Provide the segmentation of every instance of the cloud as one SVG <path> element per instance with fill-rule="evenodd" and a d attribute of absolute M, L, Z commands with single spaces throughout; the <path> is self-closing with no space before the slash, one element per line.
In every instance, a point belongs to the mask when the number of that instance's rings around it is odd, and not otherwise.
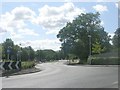
<path fill-rule="evenodd" d="M 56 36 L 59 32 L 59 28 L 58 30 L 49 30 L 45 33 L 48 34 L 56 34 Z"/>
<path fill-rule="evenodd" d="M 0 33 L 4 33 L 8 31 L 7 30 L 1 27 L 0 28 Z"/>
<path fill-rule="evenodd" d="M 103 26 L 104 25 L 104 21 L 101 21 L 100 25 Z"/>
<path fill-rule="evenodd" d="M 98 5 L 100 4 L 93 6 L 93 10 L 94 9 L 99 12 L 101 12 L 108 11 L 107 6 L 103 5 Z"/>
<path fill-rule="evenodd" d="M 15 40 L 21 39 L 25 38 L 20 34 L 12 33 L 10 37 L 11 38 Z"/>
<path fill-rule="evenodd" d="M 47 34 L 54 34 L 52 33 L 50 32 L 54 32 L 56 31 L 54 30 L 58 30 L 56 32 L 62 28 L 64 27 L 67 22 L 72 22 L 73 19 L 82 13 L 85 13 L 85 9 L 81 8 L 82 9 L 75 7 L 73 3 L 65 3 L 65 4 L 59 7 L 52 7 L 47 5 L 43 6 L 45 7 L 39 8 L 39 15 L 36 19 L 35 18 L 33 22 L 37 24 L 42 26 L 44 29 L 48 30 Z"/>
<path fill-rule="evenodd" d="M 31 41 L 33 40 L 23 41 L 18 41 L 14 44 L 18 44 L 19 46 L 20 42 L 22 47 L 33 46 L 31 47 L 35 50 L 44 49 L 52 49 L 58 51 L 56 50 L 60 50 L 61 43 L 60 42 L 58 39 L 45 39 L 43 40 L 37 40 Z"/>
<path fill-rule="evenodd" d="M 25 37 L 29 36 L 27 35 L 34 36 L 39 36 L 39 34 L 35 32 L 35 30 L 29 25 L 39 25 L 43 27 L 46 31 L 46 34 L 52 34 L 56 35 L 59 31 L 60 29 L 64 27 L 67 22 L 72 22 L 73 19 L 82 13 L 85 13 L 85 9 L 84 8 L 80 8 L 76 7 L 73 3 L 66 3 L 61 6 L 57 7 L 54 7 L 46 5 L 41 8 L 38 9 L 39 14 L 38 15 L 31 9 L 27 7 L 22 6 L 14 8 L 14 9 L 9 12 L 7 12 L 3 14 L 0 16 L 1 20 L 0 24 L 1 32 L 7 32 L 8 33 L 10 37 L 8 37 L 12 39 L 16 42 L 14 43 L 20 45 L 18 44 L 22 43 L 23 47 L 30 45 L 31 46 L 36 50 L 40 48 L 41 46 L 41 49 L 48 49 L 59 50 L 61 45 L 60 41 L 57 39 L 51 39 L 33 40 L 26 40 L 26 38 Z M 2 30 L 3 28 L 3 31 Z"/>
<path fill-rule="evenodd" d="M 104 2 L 106 0 L 96 0 L 96 2 Z"/>
<path fill-rule="evenodd" d="M 118 3 L 115 3 L 115 5 L 118 9 Z"/>
<path fill-rule="evenodd" d="M 23 35 L 30 35 L 35 36 L 39 36 L 39 34 L 35 33 L 34 30 L 26 28 L 22 29 L 20 29 L 17 31 Z"/>
<path fill-rule="evenodd" d="M 113 33 L 109 33 L 108 35 L 112 36 L 110 38 L 112 39 L 115 34 Z"/>
<path fill-rule="evenodd" d="M 28 23 L 25 22 L 33 23 L 32 22 L 32 21 L 34 18 L 36 14 L 34 14 L 36 13 L 29 8 L 27 7 L 19 6 L 21 7 L 17 7 L 10 11 L 11 12 L 6 12 L 6 13 L 1 15 L 0 18 L 1 18 L 0 27 L 2 31 L 2 27 L 7 32 L 10 34 L 10 38 L 18 39 L 19 37 L 19 39 L 22 38 L 27 35 L 35 36 L 39 36 L 38 35 L 34 30 L 30 29 L 29 28 Z"/>
<path fill-rule="evenodd" d="M 112 36 L 110 38 L 112 39 L 114 35 L 116 34 L 113 33 L 109 33 L 108 35 Z M 110 39 L 110 44 L 112 44 L 113 46 L 113 44 L 112 40 L 111 41 Z"/>
<path fill-rule="evenodd" d="M 30 9 L 31 8 L 20 6 L 22 7 L 17 7 L 11 11 L 11 14 L 14 15 L 14 20 L 22 20 L 26 19 L 26 20 L 34 18 L 32 17 L 35 16 L 35 12 Z"/>

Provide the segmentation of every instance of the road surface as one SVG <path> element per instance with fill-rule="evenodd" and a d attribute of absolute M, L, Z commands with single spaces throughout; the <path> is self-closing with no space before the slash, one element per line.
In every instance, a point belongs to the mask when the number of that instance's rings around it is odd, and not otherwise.
<path fill-rule="evenodd" d="M 26 74 L 22 75 L 11 76 L 8 78 L 3 77 L 2 80 L 2 87 L 5 88 L 118 88 L 118 67 L 116 66 L 112 66 L 108 67 L 104 66 L 87 66 L 89 65 L 83 66 L 79 66 L 81 65 L 76 66 L 72 66 L 63 64 L 64 61 L 58 61 L 60 62 L 49 63 L 45 63 L 37 65 L 37 68 L 43 69 L 43 71 L 35 73 L 30 74 Z"/>

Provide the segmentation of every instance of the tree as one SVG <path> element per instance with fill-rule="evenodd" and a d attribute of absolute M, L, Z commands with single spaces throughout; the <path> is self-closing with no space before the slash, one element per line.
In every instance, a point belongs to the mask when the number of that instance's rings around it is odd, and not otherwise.
<path fill-rule="evenodd" d="M 0 44 L 0 60 L 2 60 L 2 44 Z"/>
<path fill-rule="evenodd" d="M 99 42 L 95 41 L 97 42 L 91 46 L 93 46 L 92 49 L 92 53 L 94 54 L 98 54 L 102 53 L 105 49 L 105 46 L 103 49 L 102 46 Z"/>
<path fill-rule="evenodd" d="M 91 35 L 91 41 L 92 39 L 91 43 L 94 44 L 96 43 L 96 39 L 97 39 L 101 46 L 101 48 L 106 48 L 106 51 L 109 50 L 110 44 L 109 42 L 110 38 L 108 37 L 108 33 L 105 32 L 103 27 L 99 24 L 101 23 L 99 16 L 100 18 L 100 14 L 97 12 L 97 13 L 93 14 L 95 13 L 88 13 L 79 15 L 76 19 L 71 22 L 73 23 L 69 22 L 67 23 L 65 27 L 64 27 L 60 30 L 58 36 L 57 34 L 57 38 L 59 38 L 62 43 L 62 48 L 60 48 L 64 51 L 64 55 L 65 54 L 67 58 L 68 56 L 68 54 L 73 54 L 80 58 L 82 60 L 87 59 L 89 54 L 89 40 L 88 35 Z"/>
<path fill-rule="evenodd" d="M 56 51 L 56 55 L 57 55 L 56 59 L 58 60 L 65 59 L 63 50 L 58 50 L 60 51 Z"/>
<path fill-rule="evenodd" d="M 115 35 L 114 35 L 112 40 L 114 47 L 119 48 L 120 48 L 120 28 L 119 28 L 115 31 Z"/>
<path fill-rule="evenodd" d="M 21 56 L 21 60 L 24 61 L 28 61 L 29 57 L 28 50 L 29 49 L 25 47 L 25 48 L 20 49 L 22 50 Z"/>
<path fill-rule="evenodd" d="M 42 62 L 54 60 L 58 59 L 57 58 L 57 53 L 54 51 L 50 49 L 45 49 L 47 50 L 37 50 L 36 52 L 36 56 L 37 60 L 41 61 Z"/>
<path fill-rule="evenodd" d="M 42 50 L 37 50 L 35 55 L 36 59 L 40 61 L 44 61 L 45 57 L 45 55 Z"/>
<path fill-rule="evenodd" d="M 29 47 L 22 48 L 22 52 L 21 56 L 23 61 L 29 61 L 27 60 L 31 61 L 34 60 L 35 56 L 35 53 L 31 46 L 27 46 Z"/>
<path fill-rule="evenodd" d="M 5 39 L 7 40 L 3 43 L 2 44 L 2 58 L 4 59 L 8 59 L 8 53 L 9 55 L 9 59 L 12 59 L 10 58 L 14 56 L 13 52 L 14 44 L 14 42 L 10 39 Z"/>

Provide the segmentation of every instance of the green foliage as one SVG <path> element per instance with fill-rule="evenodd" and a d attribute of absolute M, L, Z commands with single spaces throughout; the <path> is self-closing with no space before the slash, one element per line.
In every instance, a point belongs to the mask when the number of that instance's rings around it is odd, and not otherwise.
<path fill-rule="evenodd" d="M 56 59 L 58 60 L 65 59 L 64 52 L 61 50 L 57 51 L 56 52 L 56 56 L 57 54 Z"/>
<path fill-rule="evenodd" d="M 100 53 L 105 51 L 105 46 L 103 49 L 102 46 L 99 42 L 94 42 L 96 43 L 92 45 L 92 53 L 96 54 L 100 54 Z"/>
<path fill-rule="evenodd" d="M 34 68 L 33 67 L 35 66 L 35 62 L 31 61 L 25 61 L 27 62 L 22 62 L 21 65 L 22 69 Z"/>
<path fill-rule="evenodd" d="M 92 65 L 118 65 L 119 64 L 120 66 L 120 58 L 112 57 L 108 58 L 110 57 L 104 58 L 106 57 L 95 57 L 97 58 L 93 58 L 91 62 Z"/>
<path fill-rule="evenodd" d="M 115 65 L 120 64 L 120 59 L 118 55 L 118 49 L 112 49 L 111 51 L 104 53 L 92 55 L 92 56 L 88 58 L 88 63 L 89 65 L 91 60 L 92 60 L 92 64 L 95 65 Z"/>
<path fill-rule="evenodd" d="M 74 59 L 78 59 L 78 57 L 76 55 L 72 54 L 68 54 L 70 60 L 71 58 L 73 60 Z"/>
<path fill-rule="evenodd" d="M 2 45 L 0 43 L 0 60 L 2 60 Z"/>
<path fill-rule="evenodd" d="M 3 59 L 7 60 L 8 59 L 8 55 L 7 50 L 9 49 L 10 50 L 9 55 L 9 59 L 12 60 L 16 61 L 19 60 L 25 61 L 26 60 L 34 60 L 35 56 L 35 53 L 31 46 L 23 48 L 17 45 L 14 45 L 14 42 L 10 39 L 5 39 L 7 40 L 3 43 L 2 44 L 2 59 L 5 60 Z"/>
<path fill-rule="evenodd" d="M 103 27 L 100 25 L 100 21 L 101 23 L 99 16 L 100 18 L 100 14 L 98 13 L 85 13 L 87 14 L 83 14 L 79 15 L 71 24 L 70 22 L 66 24 L 67 25 L 60 30 L 58 36 L 57 34 L 57 38 L 59 38 L 62 43 L 62 47 L 61 48 L 64 52 L 64 54 L 67 58 L 68 54 L 73 54 L 80 58 L 82 60 L 84 60 L 88 58 L 89 52 L 89 40 L 88 35 L 91 35 L 91 41 L 92 39 L 91 43 L 94 44 L 96 43 L 96 38 L 101 46 L 101 48 L 107 48 L 105 49 L 106 51 L 110 49 L 110 45 L 109 41 L 110 39 L 108 35 L 109 34 L 105 32 Z"/>
<path fill-rule="evenodd" d="M 10 39 L 6 39 L 6 41 L 4 43 L 0 44 L 0 48 L 2 55 L 1 53 L 2 57 L 2 60 L 6 60 L 9 61 L 10 60 L 17 61 L 17 60 L 20 61 L 20 60 L 23 61 L 34 61 L 36 58 L 36 60 L 46 62 L 44 61 L 56 60 L 63 59 L 64 57 L 64 55 L 62 51 L 56 51 L 56 52 L 52 50 L 40 50 L 34 51 L 34 50 L 31 46 L 25 47 L 24 48 L 19 46 L 20 45 L 14 45 L 14 42 Z M 9 56 L 9 60 L 8 60 L 8 52 L 7 54 L 8 47 L 10 51 Z"/>
<path fill-rule="evenodd" d="M 36 53 L 36 59 L 43 62 L 48 61 L 54 60 L 58 60 L 61 56 L 59 55 L 61 54 L 52 50 L 37 50 Z"/>
<path fill-rule="evenodd" d="M 120 28 L 119 28 L 115 31 L 115 35 L 114 35 L 112 40 L 114 47 L 119 48 L 120 48 Z"/>
<path fill-rule="evenodd" d="M 8 55 L 7 57 L 8 53 L 7 52 L 8 48 L 10 51 L 10 56 L 9 54 L 10 58 L 10 60 L 13 55 L 14 50 L 13 52 L 13 50 L 14 44 L 12 40 L 10 39 L 5 39 L 7 40 L 3 43 L 2 44 L 2 57 L 3 59 L 7 59 Z"/>

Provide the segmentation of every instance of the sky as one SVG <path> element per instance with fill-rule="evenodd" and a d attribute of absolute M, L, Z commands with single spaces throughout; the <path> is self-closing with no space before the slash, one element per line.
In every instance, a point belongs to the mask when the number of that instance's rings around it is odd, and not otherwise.
<path fill-rule="evenodd" d="M 114 35 L 114 33 L 118 26 L 118 4 L 115 2 L 73 2 L 67 1 L 65 2 L 2 2 L 0 5 L 0 19 L 1 17 L 0 24 L 0 43 L 4 42 L 6 38 L 11 38 L 14 42 L 15 44 L 20 45 L 20 43 L 22 47 L 31 46 L 36 50 L 39 49 L 47 49 L 60 50 L 61 43 L 57 37 L 56 36 L 60 30 L 61 29 L 65 26 L 67 22 L 72 22 L 76 17 L 82 13 L 86 13 L 93 12 L 93 13 L 98 12 L 100 13 L 101 25 L 106 29 L 104 30 L 112 36 Z"/>

